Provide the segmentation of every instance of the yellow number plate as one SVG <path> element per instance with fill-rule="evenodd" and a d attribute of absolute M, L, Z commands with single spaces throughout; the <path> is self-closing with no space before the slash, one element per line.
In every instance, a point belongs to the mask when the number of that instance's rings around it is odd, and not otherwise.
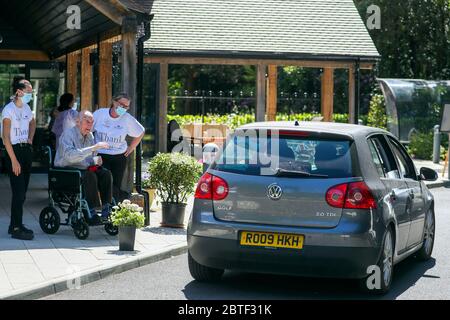
<path fill-rule="evenodd" d="M 302 235 L 287 234 L 273 233 L 249 232 L 241 232 L 240 244 L 244 246 L 252 246 L 267 247 L 280 248 L 299 249 L 303 249 L 304 240 L 304 236 Z"/>

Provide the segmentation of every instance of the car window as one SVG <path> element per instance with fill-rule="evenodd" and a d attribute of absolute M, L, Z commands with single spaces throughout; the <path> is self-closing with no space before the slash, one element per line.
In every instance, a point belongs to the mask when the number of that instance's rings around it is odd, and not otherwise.
<path fill-rule="evenodd" d="M 261 138 L 236 135 L 229 140 L 223 152 L 212 166 L 212 169 L 220 171 L 250 175 L 277 175 L 277 169 L 281 169 L 289 171 L 299 171 L 313 175 L 320 175 L 330 178 L 342 178 L 353 177 L 353 172 L 351 150 L 352 141 L 346 140 L 329 140 L 310 137 L 304 137 L 296 135 L 283 134 L 276 138 L 269 137 Z M 277 139 L 276 143 L 273 139 Z"/>
<path fill-rule="evenodd" d="M 382 167 L 383 173 L 380 177 L 386 177 L 392 179 L 400 179 L 400 173 L 399 173 L 395 159 L 385 138 L 381 134 L 376 136 L 372 137 L 368 140 L 370 141 L 369 146 L 372 145 L 375 150 L 374 150 L 379 158 L 379 161 Z"/>
<path fill-rule="evenodd" d="M 380 177 L 386 177 L 387 170 L 386 165 L 383 161 L 379 153 L 378 152 L 377 148 L 373 139 L 369 139 L 368 144 L 369 142 L 369 147 L 371 154 L 373 162 Z"/>
<path fill-rule="evenodd" d="M 399 169 L 402 178 L 407 178 L 415 180 L 417 179 L 417 176 L 415 168 L 412 162 L 403 147 L 396 141 L 393 138 L 389 137 L 388 138 L 391 144 L 393 152 L 396 158 L 400 168 Z"/>

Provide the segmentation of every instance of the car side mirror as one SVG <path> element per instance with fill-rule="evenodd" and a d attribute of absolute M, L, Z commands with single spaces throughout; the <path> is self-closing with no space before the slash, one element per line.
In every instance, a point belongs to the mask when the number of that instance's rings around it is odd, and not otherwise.
<path fill-rule="evenodd" d="M 435 181 L 438 179 L 438 175 L 436 171 L 425 167 L 424 167 L 420 169 L 420 177 L 419 175 L 420 180 L 427 181 Z"/>

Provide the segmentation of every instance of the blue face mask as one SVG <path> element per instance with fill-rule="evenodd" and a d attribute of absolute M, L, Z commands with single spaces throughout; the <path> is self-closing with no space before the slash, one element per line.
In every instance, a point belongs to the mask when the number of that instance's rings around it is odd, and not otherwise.
<path fill-rule="evenodd" d="M 26 104 L 28 104 L 32 99 L 32 94 L 30 93 L 24 93 L 26 94 L 22 97 L 21 98 L 22 102 Z"/>
<path fill-rule="evenodd" d="M 122 106 L 118 106 L 116 110 L 116 112 L 119 116 L 120 117 L 126 114 L 127 113 L 127 109 L 123 108 Z"/>

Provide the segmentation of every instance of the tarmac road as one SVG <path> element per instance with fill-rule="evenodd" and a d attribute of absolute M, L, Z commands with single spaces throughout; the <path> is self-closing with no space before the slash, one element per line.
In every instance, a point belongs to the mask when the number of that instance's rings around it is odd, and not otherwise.
<path fill-rule="evenodd" d="M 395 267 L 393 287 L 387 295 L 379 297 L 361 293 L 354 281 L 320 279 L 226 272 L 221 282 L 211 284 L 197 283 L 189 274 L 186 254 L 114 276 L 85 286 L 78 290 L 67 291 L 57 295 L 45 298 L 50 300 L 73 299 L 85 299 L 89 300 L 116 299 L 122 300 L 135 299 L 166 300 L 198 300 L 221 299 L 225 300 L 256 299 L 290 300 L 297 299 L 450 299 L 450 189 L 441 188 L 432 190 L 436 200 L 436 241 L 434 249 L 433 259 L 424 263 L 410 257 Z"/>

